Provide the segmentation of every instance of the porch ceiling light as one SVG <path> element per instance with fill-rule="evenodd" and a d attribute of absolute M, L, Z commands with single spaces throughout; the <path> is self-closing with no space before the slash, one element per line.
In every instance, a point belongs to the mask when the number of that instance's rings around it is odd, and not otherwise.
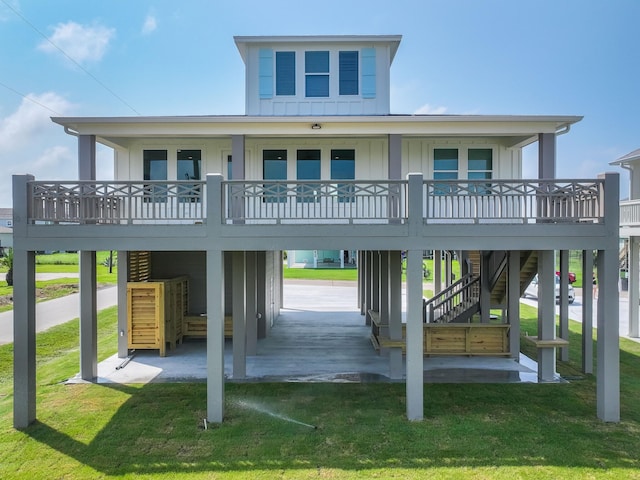
<path fill-rule="evenodd" d="M 314 129 L 320 129 L 322 128 L 320 124 L 319 123 L 316 123 L 312 124 L 311 128 Z"/>

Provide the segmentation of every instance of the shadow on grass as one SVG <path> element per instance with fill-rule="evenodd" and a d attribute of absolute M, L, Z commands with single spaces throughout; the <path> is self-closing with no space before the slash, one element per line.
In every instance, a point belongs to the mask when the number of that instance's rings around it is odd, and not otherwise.
<path fill-rule="evenodd" d="M 42 419 L 24 431 L 30 437 L 106 475 L 248 471 L 260 470 L 276 472 L 323 468 L 357 471 L 372 469 L 408 469 L 474 467 L 533 467 L 546 466 L 593 469 L 640 468 L 637 423 L 605 424 L 596 419 L 591 392 L 596 388 L 592 378 L 580 382 L 546 385 L 524 384 L 479 385 L 475 384 L 429 384 L 425 386 L 425 421 L 409 423 L 405 417 L 405 386 L 401 384 L 227 384 L 225 423 L 204 428 L 206 384 L 90 385 L 58 386 L 75 400 L 56 403 L 58 410 L 41 415 Z M 318 426 L 315 430 L 276 416 L 286 417 Z M 91 408 L 76 408 L 91 400 Z M 44 398 L 41 410 L 50 411 Z M 86 426 L 78 432 L 74 422 Z"/>

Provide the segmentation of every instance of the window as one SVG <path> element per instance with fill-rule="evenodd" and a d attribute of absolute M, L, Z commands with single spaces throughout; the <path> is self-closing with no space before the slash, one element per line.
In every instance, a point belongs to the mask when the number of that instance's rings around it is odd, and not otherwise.
<path fill-rule="evenodd" d="M 201 180 L 201 150 L 177 150 L 177 180 Z M 178 185 L 178 192 L 180 197 L 180 201 L 199 201 L 200 191 L 200 186 L 197 184 Z"/>
<path fill-rule="evenodd" d="M 358 95 L 358 51 L 339 51 L 339 95 Z"/>
<path fill-rule="evenodd" d="M 321 150 L 297 150 L 297 180 L 320 180 L 321 176 Z M 297 189 L 297 195 L 298 202 L 312 202 L 318 199 L 320 184 L 306 183 L 303 185 L 299 185 Z"/>
<path fill-rule="evenodd" d="M 233 179 L 232 170 L 232 155 L 227 155 L 227 180 L 231 180 Z"/>
<path fill-rule="evenodd" d="M 471 180 L 477 180 L 492 179 L 492 157 L 493 151 L 489 148 L 470 148 L 468 151 L 468 178 Z M 486 194 L 490 193 L 491 188 L 491 184 L 488 183 L 483 186 L 478 185 L 472 190 L 476 193 Z"/>
<path fill-rule="evenodd" d="M 333 149 L 331 152 L 331 180 L 355 180 L 355 150 L 351 149 Z M 354 201 L 353 195 L 354 191 L 352 184 L 343 184 L 337 183 L 338 201 L 341 202 L 349 202 Z"/>
<path fill-rule="evenodd" d="M 167 180 L 167 150 L 143 150 L 143 180 L 158 181 Z M 157 185 L 148 185 L 144 187 L 145 197 L 145 201 L 166 201 L 167 186 Z"/>
<path fill-rule="evenodd" d="M 442 148 L 440 149 L 434 149 L 434 180 L 453 180 L 458 178 L 458 149 L 454 148 Z M 434 184 L 434 194 L 439 195 L 450 193 L 450 187 L 446 184 Z"/>
<path fill-rule="evenodd" d="M 296 95 L 295 86 L 295 52 L 276 52 L 276 95 Z"/>
<path fill-rule="evenodd" d="M 305 93 L 306 97 L 329 97 L 329 51 L 307 51 L 305 54 Z"/>
<path fill-rule="evenodd" d="M 263 178 L 266 180 L 287 180 L 287 150 L 263 150 Z M 264 185 L 264 194 L 266 202 L 286 202 L 286 185 Z"/>

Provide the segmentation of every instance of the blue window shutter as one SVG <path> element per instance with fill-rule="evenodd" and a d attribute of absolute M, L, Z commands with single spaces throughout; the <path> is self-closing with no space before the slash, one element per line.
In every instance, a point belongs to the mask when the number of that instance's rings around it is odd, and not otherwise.
<path fill-rule="evenodd" d="M 364 48 L 361 53 L 362 59 L 362 66 L 361 70 L 362 78 L 362 98 L 376 98 L 376 53 L 375 48 Z"/>
<path fill-rule="evenodd" d="M 270 99 L 273 95 L 273 51 L 270 49 L 259 49 L 259 98 L 264 99 Z"/>

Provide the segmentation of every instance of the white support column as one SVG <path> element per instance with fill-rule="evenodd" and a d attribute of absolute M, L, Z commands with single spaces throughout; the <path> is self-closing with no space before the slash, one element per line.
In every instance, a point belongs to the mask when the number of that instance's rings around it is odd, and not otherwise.
<path fill-rule="evenodd" d="M 538 135 L 538 179 L 554 179 L 556 176 L 556 137 L 555 133 L 544 133 Z"/>
<path fill-rule="evenodd" d="M 560 288 L 559 323 L 559 338 L 569 341 L 569 313 L 568 292 L 569 252 L 566 250 L 561 250 L 559 254 L 560 256 Z M 569 360 L 569 350 L 567 345 L 560 348 L 560 359 L 565 362 Z"/>
<path fill-rule="evenodd" d="M 628 246 L 629 250 L 629 270 L 628 309 L 629 317 L 628 336 L 635 338 L 640 337 L 639 306 L 640 302 L 640 254 L 639 237 L 630 237 Z"/>
<path fill-rule="evenodd" d="M 619 175 L 613 172 L 598 176 L 604 179 L 603 199 L 605 224 L 607 231 L 607 247 L 598 251 L 597 263 L 598 285 L 597 332 L 597 368 L 596 372 L 597 384 L 597 414 L 600 419 L 607 422 L 620 422 L 620 368 L 619 329 L 619 294 L 618 289 L 619 267 Z"/>
<path fill-rule="evenodd" d="M 409 420 L 422 420 L 424 409 L 424 373 L 423 360 L 424 356 L 423 345 L 423 338 L 422 299 L 422 250 L 408 250 L 407 255 L 407 271 L 406 275 L 407 297 L 406 342 L 406 364 L 407 416 Z"/>
<path fill-rule="evenodd" d="M 13 323 L 14 335 L 14 355 L 13 365 L 14 385 L 13 400 L 14 427 L 18 429 L 26 428 L 30 424 L 36 420 L 36 326 L 35 303 L 35 252 L 20 249 L 18 244 L 14 244 L 14 261 L 13 265 L 14 281 L 13 297 L 14 319 Z M 14 178 L 14 195 L 15 193 L 15 176 Z"/>
<path fill-rule="evenodd" d="M 344 257 L 345 250 L 340 250 L 340 268 L 343 269 L 345 268 Z"/>
<path fill-rule="evenodd" d="M 13 334 L 14 338 L 13 373 L 14 388 L 13 395 L 13 424 L 16 429 L 26 428 L 30 424 L 36 420 L 36 342 L 35 283 L 35 252 L 22 249 L 22 239 L 26 237 L 31 200 L 28 194 L 28 182 L 35 180 L 32 175 L 14 175 L 12 179 L 13 195 L 13 251 L 14 255 L 13 266 Z"/>
<path fill-rule="evenodd" d="M 248 251 L 246 254 L 246 336 L 246 351 L 247 355 L 257 355 L 257 350 L 258 329 L 257 320 L 257 256 L 255 251 Z"/>
<path fill-rule="evenodd" d="M 389 270 L 389 251 L 379 251 L 379 313 L 380 323 L 383 325 L 389 325 L 390 297 Z"/>
<path fill-rule="evenodd" d="M 554 252 L 549 250 L 539 251 L 538 262 L 538 340 L 555 340 L 555 281 Z M 545 348 L 538 348 L 538 380 L 541 382 L 554 381 L 556 376 L 556 348 L 547 347 Z"/>
<path fill-rule="evenodd" d="M 508 308 L 507 310 L 509 327 L 509 340 L 511 357 L 517 360 L 519 359 L 520 345 L 520 257 L 521 259 L 520 251 L 508 251 L 508 275 L 507 296 Z"/>
<path fill-rule="evenodd" d="M 370 325 L 371 321 L 369 316 L 368 311 L 371 307 L 372 301 L 372 280 L 373 276 L 372 273 L 373 269 L 372 264 L 372 251 L 366 251 L 364 255 L 365 264 L 364 297 L 364 305 L 365 325 Z"/>
<path fill-rule="evenodd" d="M 78 171 L 80 180 L 96 180 L 96 139 L 95 135 L 78 135 Z"/>
<path fill-rule="evenodd" d="M 376 250 L 372 252 L 372 291 L 371 306 L 371 310 L 378 312 L 380 311 L 380 252 Z"/>
<path fill-rule="evenodd" d="M 128 271 L 128 251 L 117 251 L 117 290 L 118 312 L 118 358 L 124 358 L 128 356 L 128 298 L 127 293 Z"/>
<path fill-rule="evenodd" d="M 593 309 L 594 301 L 593 268 L 593 250 L 586 250 L 582 252 L 582 270 L 583 274 L 582 287 L 582 369 L 584 373 L 589 374 L 593 373 Z"/>
<path fill-rule="evenodd" d="M 402 256 L 401 251 L 393 251 L 389 253 L 388 273 L 389 277 L 389 333 L 391 341 L 398 341 L 402 340 Z M 401 348 L 391 348 L 389 353 L 390 379 L 401 379 L 404 373 L 403 368 L 403 356 Z"/>
<path fill-rule="evenodd" d="M 481 323 L 490 323 L 491 292 L 490 285 L 490 278 L 489 257 L 486 252 L 481 252 L 480 257 L 481 267 L 480 290 L 480 319 Z"/>
<path fill-rule="evenodd" d="M 79 282 L 80 310 L 80 375 L 83 380 L 92 381 L 97 378 L 97 297 L 96 264 L 96 251 L 80 251 L 79 266 L 80 275 Z"/>
<path fill-rule="evenodd" d="M 246 377 L 246 264 L 244 251 L 234 251 L 232 255 L 232 307 L 233 329 L 233 379 L 241 379 Z"/>
<path fill-rule="evenodd" d="M 618 253 L 617 248 L 612 248 L 608 250 L 599 250 L 597 260 L 597 279 L 598 285 L 597 316 L 597 415 L 601 420 L 609 422 L 618 422 L 620 418 L 620 383 L 619 350 Z"/>
<path fill-rule="evenodd" d="M 434 250 L 434 295 L 439 294 L 442 290 L 442 267 L 441 263 L 442 251 L 440 250 Z"/>
<path fill-rule="evenodd" d="M 224 332 L 224 269 L 223 252 L 218 250 L 208 250 L 206 254 L 207 271 L 206 275 L 207 305 L 207 418 L 210 423 L 222 423 L 224 415 L 224 389 L 225 385 L 224 366 L 224 351 L 225 347 Z"/>
<path fill-rule="evenodd" d="M 454 281 L 453 278 L 452 265 L 453 259 L 453 255 L 452 251 L 445 251 L 445 286 L 447 287 L 451 286 Z"/>

